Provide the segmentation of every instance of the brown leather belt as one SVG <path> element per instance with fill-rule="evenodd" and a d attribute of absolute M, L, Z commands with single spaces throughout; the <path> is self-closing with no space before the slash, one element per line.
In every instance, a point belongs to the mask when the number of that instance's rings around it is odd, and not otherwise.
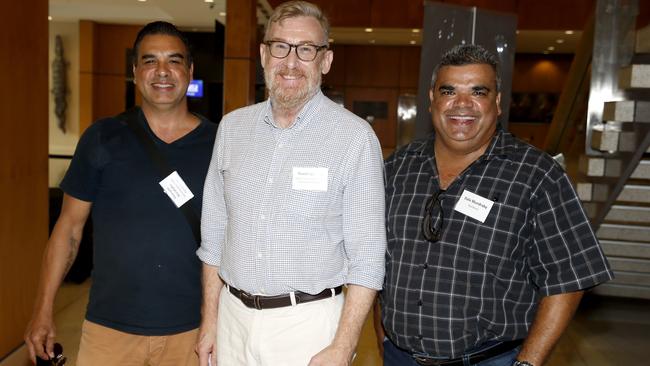
<path fill-rule="evenodd" d="M 239 299 L 245 306 L 259 310 L 264 309 L 270 309 L 290 306 L 292 305 L 291 296 L 290 294 L 286 294 L 274 296 L 269 296 L 253 295 L 228 285 L 229 292 Z M 298 291 L 294 292 L 295 300 L 295 304 L 305 303 L 324 299 L 338 295 L 342 292 L 342 286 L 331 289 L 327 289 L 317 294 L 313 295 Z"/>
<path fill-rule="evenodd" d="M 522 344 L 524 340 L 514 340 L 512 341 L 506 341 L 498 343 L 475 352 L 471 352 L 467 355 L 469 360 L 470 364 L 474 365 L 475 364 L 509 351 Z M 462 366 L 464 363 L 462 357 L 444 360 L 431 358 L 418 355 L 412 355 L 413 359 L 420 365 L 425 366 Z"/>

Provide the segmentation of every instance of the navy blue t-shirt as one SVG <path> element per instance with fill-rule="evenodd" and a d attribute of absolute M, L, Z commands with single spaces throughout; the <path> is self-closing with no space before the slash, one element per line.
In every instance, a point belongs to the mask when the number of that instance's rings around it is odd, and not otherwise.
<path fill-rule="evenodd" d="M 90 321 L 124 332 L 145 335 L 162 335 L 178 333 L 198 327 L 200 320 L 201 292 L 201 264 L 195 253 L 197 245 L 187 220 L 158 184 L 161 179 L 145 150 L 125 122 L 114 117 L 97 121 L 86 130 L 79 142 L 70 166 L 61 184 L 63 191 L 72 197 L 92 203 L 94 262 L 90 295 L 86 318 Z M 139 122 L 154 140 L 159 150 L 167 159 L 171 167 L 177 171 L 194 195 L 189 203 L 200 218 L 203 187 L 216 135 L 217 125 L 203 118 L 197 128 L 169 145 L 155 136 L 144 119 L 140 118 Z"/>

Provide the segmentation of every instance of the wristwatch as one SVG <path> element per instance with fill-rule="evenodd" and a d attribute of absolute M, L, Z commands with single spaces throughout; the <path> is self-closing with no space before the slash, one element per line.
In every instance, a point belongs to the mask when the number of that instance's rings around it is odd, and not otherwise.
<path fill-rule="evenodd" d="M 512 366 L 535 366 L 527 361 L 523 361 L 515 360 Z"/>

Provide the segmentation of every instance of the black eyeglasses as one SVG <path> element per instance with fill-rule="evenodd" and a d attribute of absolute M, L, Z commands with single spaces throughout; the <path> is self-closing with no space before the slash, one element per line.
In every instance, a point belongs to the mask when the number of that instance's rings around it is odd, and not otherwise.
<path fill-rule="evenodd" d="M 54 343 L 53 349 L 54 357 L 52 357 L 48 360 L 45 360 L 38 357 L 36 358 L 37 362 L 36 361 L 36 366 L 64 366 L 67 358 L 63 354 L 63 347 L 58 343 Z"/>
<path fill-rule="evenodd" d="M 442 206 L 439 197 L 443 191 L 438 191 L 431 196 L 427 202 L 425 208 L 425 214 L 422 225 L 422 231 L 426 240 L 433 242 L 435 242 L 439 240 L 441 236 L 443 220 L 444 219 Z M 435 216 L 435 224 L 434 226 L 433 221 Z"/>
<path fill-rule="evenodd" d="M 285 42 L 272 40 L 263 42 L 269 49 L 271 56 L 279 59 L 286 58 L 290 53 L 292 48 L 295 48 L 295 53 L 300 60 L 307 62 L 313 61 L 317 56 L 319 51 L 328 48 L 328 45 L 323 45 L 319 46 L 311 44 L 292 44 Z"/>

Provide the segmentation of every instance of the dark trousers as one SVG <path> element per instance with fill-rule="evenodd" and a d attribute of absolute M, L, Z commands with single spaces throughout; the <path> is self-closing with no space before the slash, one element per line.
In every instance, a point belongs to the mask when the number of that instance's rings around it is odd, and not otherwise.
<path fill-rule="evenodd" d="M 419 366 L 412 357 L 411 354 L 398 348 L 387 338 L 383 342 L 384 350 L 383 356 L 384 360 L 384 366 Z M 473 365 L 468 362 L 466 362 L 464 366 L 512 366 L 521 347 L 517 347 L 512 350 L 496 356 Z"/>

